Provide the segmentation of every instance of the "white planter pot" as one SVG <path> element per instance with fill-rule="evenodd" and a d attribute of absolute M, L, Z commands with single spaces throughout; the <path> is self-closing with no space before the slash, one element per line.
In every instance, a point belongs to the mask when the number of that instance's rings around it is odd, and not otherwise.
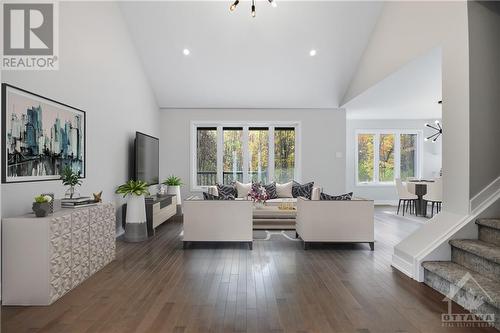
<path fill-rule="evenodd" d="M 177 205 L 180 205 L 181 203 L 181 197 L 180 186 L 168 186 L 167 189 L 167 194 L 176 195 L 177 199 Z"/>
<path fill-rule="evenodd" d="M 145 199 L 144 195 L 140 196 L 128 195 L 127 200 L 126 224 L 125 229 L 125 240 L 129 242 L 138 242 L 142 241 L 147 240 L 147 233 L 146 214 Z"/>
<path fill-rule="evenodd" d="M 145 199 L 144 195 L 140 196 L 128 195 L 127 200 L 127 206 L 126 223 L 142 223 L 146 222 L 146 216 Z"/>

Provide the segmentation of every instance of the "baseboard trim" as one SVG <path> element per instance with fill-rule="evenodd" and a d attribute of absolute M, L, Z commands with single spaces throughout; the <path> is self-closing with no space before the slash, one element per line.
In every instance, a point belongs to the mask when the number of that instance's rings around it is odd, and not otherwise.
<path fill-rule="evenodd" d="M 404 274 L 410 277 L 410 278 L 414 278 L 413 269 L 413 264 L 403 259 L 395 254 L 394 255 L 393 253 L 391 266 L 395 268 Z"/>
<path fill-rule="evenodd" d="M 374 205 L 393 206 L 397 206 L 398 204 L 398 202 L 394 200 L 374 200 Z"/>
<path fill-rule="evenodd" d="M 496 193 L 500 192 L 500 177 L 496 179 L 488 185 L 477 194 L 470 200 L 470 210 L 471 212 L 475 210 L 481 205 L 486 202 L 489 198 L 493 197 Z"/>

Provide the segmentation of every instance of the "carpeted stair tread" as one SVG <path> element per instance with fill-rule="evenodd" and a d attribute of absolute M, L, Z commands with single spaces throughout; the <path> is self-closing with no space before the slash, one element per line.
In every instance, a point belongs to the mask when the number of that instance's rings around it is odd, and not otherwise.
<path fill-rule="evenodd" d="M 493 244 L 488 243 L 478 240 L 474 240 L 470 239 L 460 240 L 457 239 L 449 241 L 450 245 L 457 248 L 476 255 L 480 257 L 500 265 L 500 247 Z"/>
<path fill-rule="evenodd" d="M 500 219 L 484 218 L 482 219 L 480 219 L 476 220 L 476 224 L 490 228 L 498 230 L 500 230 Z"/>
<path fill-rule="evenodd" d="M 427 270 L 437 275 L 447 281 L 456 286 L 464 276 L 468 273 L 474 278 L 469 280 L 463 285 L 464 290 L 483 301 L 488 303 L 497 308 L 500 308 L 500 284 L 498 281 L 490 279 L 480 274 L 455 263 L 448 261 L 429 261 L 421 264 Z"/>

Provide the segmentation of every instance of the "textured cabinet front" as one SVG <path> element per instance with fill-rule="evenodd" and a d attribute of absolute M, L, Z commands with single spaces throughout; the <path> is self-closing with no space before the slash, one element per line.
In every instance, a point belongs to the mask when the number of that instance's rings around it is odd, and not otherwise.
<path fill-rule="evenodd" d="M 76 287 L 115 258 L 115 207 L 111 204 L 100 204 L 93 207 L 72 210 L 68 209 L 62 210 L 46 218 L 34 218 L 30 216 L 6 219 L 3 222 L 4 226 L 2 238 L 7 247 L 2 253 L 4 282 L 2 286 L 6 296 L 2 301 L 7 305 L 47 305 L 54 302 L 72 289 Z M 20 249 L 29 248 L 32 253 L 31 257 L 18 255 Z M 46 228 L 48 238 L 43 239 L 43 232 L 34 233 L 33 228 Z M 47 263 L 43 272 L 44 262 Z M 45 279 L 39 278 L 44 276 L 48 277 Z"/>

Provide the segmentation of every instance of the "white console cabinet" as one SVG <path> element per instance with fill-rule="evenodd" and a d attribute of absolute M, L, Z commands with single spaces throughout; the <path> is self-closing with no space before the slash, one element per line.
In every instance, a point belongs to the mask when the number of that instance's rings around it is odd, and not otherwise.
<path fill-rule="evenodd" d="M 6 218 L 2 220 L 2 305 L 50 305 L 69 291 L 77 286 L 115 258 L 115 207 L 111 204 L 100 204 L 91 207 L 72 209 L 63 209 L 44 218 L 36 218 L 33 214 L 12 218 Z"/>

